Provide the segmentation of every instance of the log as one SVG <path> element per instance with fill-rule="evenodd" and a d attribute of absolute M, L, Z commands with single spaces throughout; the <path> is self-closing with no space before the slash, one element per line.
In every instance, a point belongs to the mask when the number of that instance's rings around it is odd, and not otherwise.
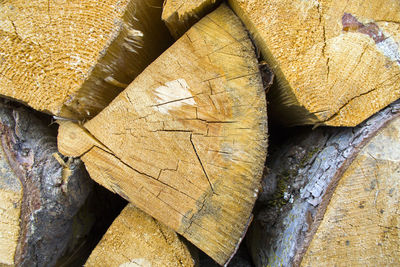
<path fill-rule="evenodd" d="M 336 1 L 320 0 L 316 1 L 290 0 L 285 1 L 277 0 L 270 1 L 260 0 L 228 0 L 229 4 L 246 26 L 265 59 L 277 77 L 277 84 L 269 94 L 271 113 L 279 122 L 289 126 L 305 125 L 355 126 L 400 97 L 400 78 L 400 52 L 399 48 L 400 38 L 400 2 L 395 0 L 368 1 L 366 5 L 362 0 L 352 1 Z M 195 10 L 210 10 L 216 1 L 190 1 L 166 0 L 164 13 L 174 14 L 172 22 L 168 24 L 171 32 L 178 31 L 203 14 Z"/>
<path fill-rule="evenodd" d="M 211 11 L 220 1 L 216 0 L 194 0 L 190 1 L 174 0 L 165 0 L 164 2 L 162 14 L 162 20 L 164 21 L 170 32 L 175 39 L 179 39 L 186 31 L 203 17 Z"/>
<path fill-rule="evenodd" d="M 398 101 L 355 128 L 327 128 L 304 132 L 288 141 L 270 156 L 270 171 L 265 180 L 266 185 L 276 184 L 276 190 L 265 190 L 261 197 L 264 204 L 258 213 L 250 230 L 249 241 L 253 259 L 257 266 L 396 266 L 400 264 L 400 247 L 399 242 L 400 226 L 399 199 L 400 185 L 399 181 L 400 117 L 400 102 Z"/>
<path fill-rule="evenodd" d="M 89 221 L 76 220 L 78 212 L 90 193 L 93 185 L 80 159 L 63 160 L 57 151 L 56 137 L 57 132 L 42 121 L 31 110 L 1 101 L 0 106 L 0 236 L 0 265 L 25 266 L 54 266 L 63 257 L 68 258 L 70 253 L 75 252 L 84 239 L 93 222 Z"/>
<path fill-rule="evenodd" d="M 110 105 L 94 118 L 82 125 L 60 120 L 58 141 L 59 149 L 64 155 L 82 158 L 92 178 L 105 187 L 119 194 L 144 211 L 179 233 L 222 265 L 229 262 L 244 234 L 251 219 L 251 211 L 257 196 L 266 156 L 267 136 L 267 120 L 265 95 L 253 47 L 240 21 L 227 6 L 223 5 L 199 22 L 136 78 Z"/>
<path fill-rule="evenodd" d="M 250 1 L 229 0 L 231 7 L 242 20 L 251 33 L 258 47 L 276 75 L 278 86 L 270 91 L 271 114 L 287 125 L 304 125 L 355 126 L 400 97 L 400 78 L 400 52 L 399 48 L 400 36 L 400 2 L 395 0 L 366 1 L 329 1 L 325 0 L 315 1 L 292 0 L 284 1 L 279 0 L 267 1 L 262 0 Z"/>
<path fill-rule="evenodd" d="M 56 2 L 47 1 L 1 1 L 0 6 L 0 95 L 20 101 L 38 110 L 58 116 L 80 120 L 93 117 L 100 111 L 132 81 L 142 70 L 169 46 L 171 38 L 166 27 L 160 19 L 162 0 L 122 0 L 124 1 L 108 0 L 101 2 L 94 0 Z"/>
<path fill-rule="evenodd" d="M 167 266 L 195 266 L 197 261 L 195 256 L 192 256 L 188 247 L 178 236 L 174 231 L 160 223 L 148 215 L 132 205 L 128 204 L 118 217 L 117 217 L 100 242 L 93 251 L 85 264 L 86 267 L 95 266 L 93 267 L 102 266 L 158 266 L 162 267 Z"/>

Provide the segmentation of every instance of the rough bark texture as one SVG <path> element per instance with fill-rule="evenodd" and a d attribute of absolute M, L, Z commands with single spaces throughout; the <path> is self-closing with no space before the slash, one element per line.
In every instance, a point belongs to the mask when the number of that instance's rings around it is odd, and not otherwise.
<path fill-rule="evenodd" d="M 102 1 L 92 0 L 78 0 L 54 2 L 50 1 L 13 1 L 0 1 L 0 94 L 27 104 L 37 110 L 68 118 L 79 119 L 91 118 L 99 112 L 135 78 L 138 74 L 170 45 L 172 38 L 161 19 L 162 0 L 106 0 Z"/>
<path fill-rule="evenodd" d="M 92 187 L 92 183 L 87 174 L 82 162 L 78 159 L 71 160 L 67 162 L 62 161 L 61 157 L 53 155 L 57 153 L 56 132 L 46 125 L 34 115 L 32 110 L 10 104 L 6 104 L 2 101 L 0 105 L 0 126 L 1 148 L 3 155 L 1 159 L 2 169 L 0 196 L 12 190 L 20 193 L 21 199 L 15 202 L 14 207 L 18 206 L 19 212 L 18 239 L 14 250 L 7 251 L 8 257 L 5 263 L 1 258 L 0 262 L 11 265 L 26 266 L 52 266 L 56 264 L 57 260 L 67 252 L 73 250 L 72 246 L 76 245 L 89 228 L 84 223 L 74 220 L 80 208 L 84 203 Z M 2 226 L 0 232 L 4 235 Z"/>
<path fill-rule="evenodd" d="M 282 266 L 324 264 L 330 265 L 343 263 L 362 266 L 370 262 L 374 265 L 399 264 L 398 237 L 398 197 L 395 193 L 398 189 L 398 181 L 392 185 L 385 187 L 387 175 L 397 177 L 397 171 L 383 162 L 372 164 L 361 163 L 366 155 L 377 162 L 390 153 L 396 155 L 397 141 L 388 139 L 387 131 L 397 133 L 396 123 L 400 115 L 400 102 L 397 101 L 355 128 L 320 128 L 298 134 L 270 156 L 269 173 L 265 179 L 264 192 L 259 199 L 264 205 L 257 214 L 250 231 L 249 241 L 254 262 L 258 266 Z M 343 232 L 343 225 L 337 229 L 338 222 L 344 223 L 349 230 L 345 234 L 348 238 L 346 242 L 333 241 L 341 239 L 334 234 Z M 355 169 L 360 173 L 352 178 L 353 184 L 348 185 L 346 194 L 341 193 L 348 182 L 347 178 Z M 363 201 L 350 192 L 364 191 L 364 188 L 371 191 Z M 376 241 L 379 237 L 379 233 L 389 232 L 387 241 Z M 340 208 L 344 209 L 348 202 L 353 202 L 361 207 L 346 208 L 346 212 L 340 211 Z M 374 215 L 364 216 L 360 212 L 366 206 L 365 211 L 379 214 L 378 218 Z M 382 207 L 375 212 L 375 207 L 366 203 L 375 203 L 378 201 Z M 308 252 L 310 241 L 320 243 Z M 388 174 L 377 172 L 378 168 L 389 168 Z M 347 254 L 350 249 L 349 244 L 359 249 Z M 381 184 L 383 188 L 376 190 L 376 183 Z M 356 182 L 365 176 L 367 182 Z M 350 222 L 354 215 L 359 222 Z M 331 251 L 335 256 L 324 258 Z M 399 159 L 393 159 L 388 161 L 396 163 Z M 365 225 L 369 217 L 372 223 Z M 375 229 L 376 225 L 381 225 L 380 230 Z M 320 235 L 325 236 L 323 240 L 319 239 Z M 360 235 L 359 228 L 364 230 Z M 334 211 L 335 205 L 340 207 Z M 348 247 L 343 250 L 341 246 Z M 329 213 L 325 213 L 328 207 Z"/>
<path fill-rule="evenodd" d="M 226 5 L 223 5 L 202 19 L 145 70 L 106 108 L 95 117 L 82 125 L 65 122 L 60 124 L 59 145 L 60 152 L 70 156 L 81 156 L 92 178 L 107 188 L 116 192 L 150 215 L 182 235 L 221 264 L 228 262 L 241 240 L 252 217 L 251 212 L 257 196 L 266 156 L 267 138 L 267 120 L 265 94 L 253 45 L 240 21 Z"/>

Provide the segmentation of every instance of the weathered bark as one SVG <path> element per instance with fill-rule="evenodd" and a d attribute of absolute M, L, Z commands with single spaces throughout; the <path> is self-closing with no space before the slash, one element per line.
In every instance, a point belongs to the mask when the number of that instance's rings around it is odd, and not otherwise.
<path fill-rule="evenodd" d="M 166 24 L 170 32 L 175 39 L 177 39 L 180 37 L 192 26 L 208 13 L 221 1 L 217 0 L 193 0 L 189 1 L 181 0 L 165 0 L 162 13 L 162 19 Z"/>
<path fill-rule="evenodd" d="M 279 0 L 267 1 L 263 0 L 249 1 L 228 0 L 237 15 L 241 18 L 252 35 L 258 47 L 276 75 L 278 84 L 270 92 L 270 102 L 273 113 L 282 122 L 290 125 L 309 124 L 321 124 L 335 126 L 355 126 L 400 97 L 400 78 L 400 52 L 399 48 L 400 36 L 400 2 L 396 0 L 381 1 L 350 1 L 346 0 L 336 1 L 321 0 L 317 1 L 290 0 L 286 1 Z"/>
<path fill-rule="evenodd" d="M 175 266 L 194 266 L 198 265 L 198 259 L 192 255 L 188 247 L 178 236 L 173 230 L 161 224 L 151 217 L 130 204 L 129 204 L 115 220 L 92 253 L 85 265 L 86 266 L 134 266 L 135 264 L 139 266 L 157 266 L 161 267 L 168 266 L 172 267 Z"/>
<path fill-rule="evenodd" d="M 398 205 L 400 198 L 399 191 L 400 111 L 400 102 L 397 101 L 355 128 L 320 128 L 298 134 L 270 156 L 270 171 L 265 180 L 265 191 L 259 198 L 265 205 L 257 215 L 251 228 L 249 241 L 253 259 L 257 266 L 336 266 L 384 266 L 400 264 L 400 246 L 398 237 L 400 226 Z M 271 190 L 267 185 L 275 184 L 276 190 Z"/>
<path fill-rule="evenodd" d="M 119 93 L 150 63 L 167 48 L 172 39 L 161 19 L 162 0 L 108 0 L 100 2 L 96 0 L 79 0 L 59 2 L 43 1 L 7 1 L 0 1 L 0 94 L 27 104 L 36 109 L 59 116 L 77 119 L 91 118 L 100 111 Z"/>
<path fill-rule="evenodd" d="M 59 151 L 67 156 L 81 156 L 92 178 L 109 189 L 119 194 L 147 213 L 178 232 L 221 264 L 227 263 L 240 242 L 250 220 L 252 208 L 256 199 L 266 157 L 267 135 L 266 125 L 267 121 L 265 95 L 253 47 L 242 24 L 229 8 L 223 5 L 198 23 L 154 62 L 123 92 L 105 109 L 97 116 L 81 126 L 70 122 L 60 122 Z"/>
<path fill-rule="evenodd" d="M 3 100 L 0 104 L 0 136 L 1 140 L 0 155 L 0 257 L 0 264 L 23 266 L 53 266 L 61 256 L 66 256 L 66 251 L 74 251 L 73 245 L 77 245 L 90 227 L 79 221 L 74 221 L 75 216 L 85 201 L 92 187 L 92 183 L 82 163 L 79 159 L 65 161 L 57 154 L 56 131 L 46 125 L 34 115 L 32 110 L 10 104 L 5 104 Z"/>

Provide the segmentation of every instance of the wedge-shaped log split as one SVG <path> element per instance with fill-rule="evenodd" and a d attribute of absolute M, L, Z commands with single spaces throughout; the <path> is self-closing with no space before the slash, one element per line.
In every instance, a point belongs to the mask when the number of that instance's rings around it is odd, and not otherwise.
<path fill-rule="evenodd" d="M 94 250 L 85 264 L 86 267 L 95 266 L 134 266 L 175 267 L 186 266 L 191 267 L 196 266 L 196 252 L 193 257 L 188 246 L 188 245 L 181 240 L 175 232 L 157 221 L 153 218 L 129 203 L 115 220 Z"/>
<path fill-rule="evenodd" d="M 223 5 L 195 25 L 141 74 L 105 109 L 94 118 L 81 126 L 70 122 L 60 122 L 59 137 L 59 150 L 67 156 L 81 156 L 92 178 L 109 189 L 120 194 L 135 205 L 182 235 L 221 264 L 227 263 L 235 251 L 242 238 L 251 219 L 251 211 L 256 199 L 266 156 L 267 138 L 266 101 L 254 49 L 242 24 L 229 8 Z"/>
<path fill-rule="evenodd" d="M 91 0 L 78 0 L 57 2 L 47 1 L 7 1 L 0 1 L 0 95 L 20 101 L 38 110 L 58 116 L 76 119 L 92 118 L 106 106 L 149 64 L 169 46 L 172 39 L 161 19 L 162 0 L 107 0 L 103 1 Z"/>

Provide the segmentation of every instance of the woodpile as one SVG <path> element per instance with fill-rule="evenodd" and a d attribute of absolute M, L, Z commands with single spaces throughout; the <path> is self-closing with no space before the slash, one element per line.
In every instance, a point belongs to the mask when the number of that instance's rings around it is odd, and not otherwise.
<path fill-rule="evenodd" d="M 361 1 L 293 0 L 227 0 L 167 0 L 41 1 L 0 1 L 0 97 L 0 167 L 0 264 L 18 266 L 225 266 L 400 266 L 399 170 L 400 158 L 400 80 L 400 4 L 397 0 Z M 113 193 L 102 191 L 92 180 Z"/>

